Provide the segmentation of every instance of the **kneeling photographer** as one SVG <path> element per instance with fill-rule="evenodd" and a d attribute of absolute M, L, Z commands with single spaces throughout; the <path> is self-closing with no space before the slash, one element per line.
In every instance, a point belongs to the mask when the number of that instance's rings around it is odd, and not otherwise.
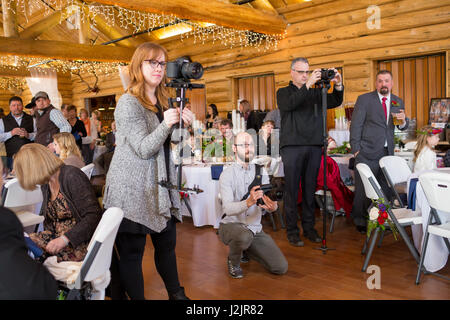
<path fill-rule="evenodd" d="M 255 153 L 255 145 L 250 134 L 243 132 L 236 135 L 233 150 L 236 156 L 236 162 L 222 172 L 219 180 L 222 205 L 224 214 L 219 227 L 219 236 L 222 242 L 230 248 L 227 263 L 230 276 L 234 278 L 243 278 L 243 273 L 239 263 L 248 261 L 247 257 L 260 263 L 270 272 L 276 274 L 283 274 L 287 272 L 288 266 L 287 260 L 271 237 L 263 232 L 261 223 L 262 209 L 270 213 L 276 211 L 278 207 L 277 201 L 272 200 L 260 189 L 261 185 L 269 184 L 269 177 L 262 174 L 261 167 L 250 163 Z M 261 181 L 261 184 L 255 184 L 255 181 Z M 263 201 L 258 205 L 258 200 Z"/>

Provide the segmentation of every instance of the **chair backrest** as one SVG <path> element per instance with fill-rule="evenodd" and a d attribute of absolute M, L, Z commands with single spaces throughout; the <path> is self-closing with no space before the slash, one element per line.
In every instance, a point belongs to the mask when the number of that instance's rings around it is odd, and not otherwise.
<path fill-rule="evenodd" d="M 401 157 L 395 156 L 384 156 L 379 160 L 379 164 L 382 170 L 384 167 L 383 173 L 389 175 L 386 177 L 388 181 L 393 183 L 394 185 L 399 183 L 406 182 L 412 173 L 412 172 L 405 159 Z"/>
<path fill-rule="evenodd" d="M 89 164 L 81 168 L 82 171 L 87 175 L 88 179 L 91 179 L 91 177 L 93 170 L 95 166 L 94 162 Z"/>
<path fill-rule="evenodd" d="M 84 281 L 91 281 L 105 274 L 110 267 L 113 247 L 117 232 L 124 215 L 122 209 L 116 207 L 112 207 L 105 211 L 94 233 L 88 246 L 88 251 L 81 267 L 80 272 L 76 280 L 75 285 L 76 288 L 80 288 Z"/>
<path fill-rule="evenodd" d="M 450 174 L 434 172 L 428 172 L 420 175 L 419 180 L 426 197 L 431 208 L 433 208 L 439 211 L 450 212 Z"/>
<path fill-rule="evenodd" d="M 4 186 L 6 190 L 6 193 L 3 200 L 3 206 L 11 209 L 15 211 L 14 209 L 21 209 L 27 207 L 36 205 L 42 202 L 43 198 L 40 186 L 37 186 L 36 190 L 30 191 L 25 190 L 21 187 L 17 178 L 15 178 L 6 182 Z"/>
<path fill-rule="evenodd" d="M 366 197 L 374 200 L 378 200 L 379 198 L 384 197 L 382 194 L 381 188 L 377 180 L 373 174 L 369 166 L 363 163 L 357 163 L 356 167 L 363 183 L 365 191 Z M 375 185 L 375 187 L 374 187 L 371 182 L 372 180 Z M 374 189 L 377 188 L 378 190 Z"/>

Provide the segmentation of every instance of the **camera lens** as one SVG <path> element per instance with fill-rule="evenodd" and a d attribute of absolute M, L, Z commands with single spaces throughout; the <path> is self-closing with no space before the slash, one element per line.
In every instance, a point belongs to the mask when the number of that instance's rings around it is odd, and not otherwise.
<path fill-rule="evenodd" d="M 202 77 L 203 73 L 203 68 L 201 64 L 196 62 L 192 62 L 194 63 L 185 63 L 182 65 L 181 72 L 184 78 L 189 79 L 199 79 Z"/>

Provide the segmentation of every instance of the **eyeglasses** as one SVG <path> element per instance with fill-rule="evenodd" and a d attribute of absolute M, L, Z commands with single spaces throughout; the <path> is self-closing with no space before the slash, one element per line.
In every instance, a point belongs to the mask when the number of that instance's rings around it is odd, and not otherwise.
<path fill-rule="evenodd" d="M 164 69 L 167 63 L 163 61 L 160 62 L 160 61 L 149 59 L 143 61 L 148 62 L 150 66 L 154 69 L 156 69 L 158 65 L 162 68 L 160 69 Z"/>
<path fill-rule="evenodd" d="M 311 73 L 311 71 L 305 71 L 292 69 L 292 71 L 296 72 L 301 75 L 305 74 L 307 75 Z"/>
<path fill-rule="evenodd" d="M 246 148 L 251 147 L 252 147 L 255 145 L 253 144 L 235 144 L 235 146 L 240 147 L 248 147 Z"/>

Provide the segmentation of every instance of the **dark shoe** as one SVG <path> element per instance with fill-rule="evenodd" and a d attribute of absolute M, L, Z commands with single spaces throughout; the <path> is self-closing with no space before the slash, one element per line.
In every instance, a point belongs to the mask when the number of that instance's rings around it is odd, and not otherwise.
<path fill-rule="evenodd" d="M 322 240 L 322 239 L 319 235 L 315 229 L 312 229 L 305 232 L 304 231 L 304 236 L 309 240 L 312 242 L 316 243 L 320 243 Z"/>
<path fill-rule="evenodd" d="M 228 259 L 227 263 L 228 265 L 228 271 L 231 277 L 237 279 L 243 278 L 243 272 L 240 266 L 233 266 L 230 260 Z"/>
<path fill-rule="evenodd" d="M 250 259 L 249 258 L 248 254 L 246 250 L 244 250 L 241 257 L 241 263 L 248 263 Z"/>
<path fill-rule="evenodd" d="M 361 233 L 362 234 L 367 234 L 367 228 L 364 224 L 364 226 L 357 225 L 356 227 L 357 231 Z"/>
<path fill-rule="evenodd" d="M 180 287 L 180 290 L 177 292 L 173 294 L 170 294 L 169 292 L 169 300 L 190 300 L 185 294 L 184 287 Z"/>
<path fill-rule="evenodd" d="M 288 236 L 288 240 L 291 245 L 293 246 L 300 247 L 304 246 L 304 242 L 300 239 L 300 237 L 297 233 L 296 235 L 292 235 Z"/>

